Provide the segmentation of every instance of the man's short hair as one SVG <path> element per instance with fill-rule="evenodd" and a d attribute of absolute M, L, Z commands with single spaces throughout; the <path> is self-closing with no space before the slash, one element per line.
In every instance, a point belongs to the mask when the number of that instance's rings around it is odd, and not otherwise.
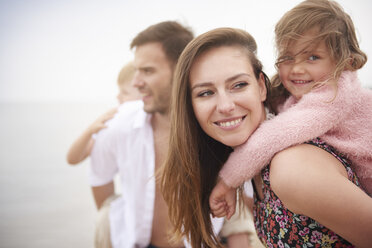
<path fill-rule="evenodd" d="M 186 46 L 193 38 L 193 34 L 191 30 L 174 21 L 165 21 L 150 26 L 146 29 L 139 33 L 132 41 L 130 45 L 130 49 L 152 42 L 158 42 L 161 44 L 165 54 L 166 54 L 168 60 L 174 65 L 177 63 L 179 57 L 183 50 Z"/>

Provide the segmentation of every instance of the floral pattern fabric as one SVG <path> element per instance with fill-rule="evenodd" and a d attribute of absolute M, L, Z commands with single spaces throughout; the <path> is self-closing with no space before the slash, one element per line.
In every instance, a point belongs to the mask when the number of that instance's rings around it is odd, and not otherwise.
<path fill-rule="evenodd" d="M 262 170 L 261 175 L 263 182 L 263 199 L 259 200 L 256 191 L 254 195 L 254 216 L 257 233 L 262 242 L 269 248 L 288 248 L 297 247 L 301 248 L 314 247 L 334 247 L 338 248 L 345 247 L 354 247 L 353 245 L 324 226 L 307 216 L 296 214 L 285 208 L 280 200 L 270 187 L 269 174 L 270 166 L 267 166 Z M 315 139 L 306 143 L 320 147 L 333 155 L 343 164 L 347 171 L 349 180 L 360 187 L 356 174 L 352 170 L 347 160 L 336 152 L 331 146 L 329 146 L 319 139 Z"/>

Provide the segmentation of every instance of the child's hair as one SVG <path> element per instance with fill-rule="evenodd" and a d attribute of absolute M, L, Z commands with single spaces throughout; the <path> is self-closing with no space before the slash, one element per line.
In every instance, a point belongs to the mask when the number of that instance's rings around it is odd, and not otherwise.
<path fill-rule="evenodd" d="M 128 63 L 120 70 L 117 81 L 119 87 L 125 85 L 126 85 L 130 82 L 131 82 L 134 76 L 135 70 L 134 66 L 132 61 Z"/>
<path fill-rule="evenodd" d="M 307 0 L 302 2 L 289 11 L 280 19 L 275 28 L 275 40 L 278 53 L 278 58 L 277 63 L 280 63 L 282 56 L 286 54 L 287 50 L 293 42 L 301 38 L 303 34 L 311 29 L 316 28 L 319 34 L 308 44 L 315 44 L 320 41 L 324 41 L 332 59 L 336 62 L 336 69 L 334 73 L 334 78 L 338 78 L 343 70 L 349 70 L 354 71 L 363 67 L 367 60 L 366 54 L 360 49 L 356 35 L 354 25 L 350 17 L 337 2 L 328 0 Z M 278 75 L 275 75 L 271 80 L 276 89 L 273 93 L 274 97 L 285 98 L 277 101 L 281 102 L 290 95 L 282 86 Z"/>

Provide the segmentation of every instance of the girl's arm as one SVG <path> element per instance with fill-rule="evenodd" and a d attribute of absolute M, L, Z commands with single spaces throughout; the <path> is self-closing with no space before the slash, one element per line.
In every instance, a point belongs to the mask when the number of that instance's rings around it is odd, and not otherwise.
<path fill-rule="evenodd" d="M 270 184 L 274 192 L 288 209 L 295 213 L 304 215 L 312 218 L 333 231 L 356 246 L 357 247 L 372 247 L 372 199 L 348 179 L 347 173 L 343 165 L 333 156 L 329 153 L 312 145 L 302 144 L 287 149 L 275 155 L 271 163 L 270 172 Z"/>
<path fill-rule="evenodd" d="M 211 213 L 216 217 L 225 217 L 229 220 L 234 214 L 236 209 L 236 189 L 230 187 L 223 182 L 223 180 L 219 180 L 216 185 L 213 189 L 209 198 L 209 202 Z"/>
<path fill-rule="evenodd" d="M 220 172 L 220 176 L 227 185 L 235 188 L 258 173 L 271 159 L 276 153 L 292 145 L 299 144 L 319 136 L 325 133 L 338 125 L 347 117 L 353 105 L 353 101 L 358 97 L 358 86 L 351 82 L 352 78 L 357 76 L 352 72 L 345 72 L 339 81 L 337 87 L 327 86 L 323 86 L 310 92 L 303 96 L 299 102 L 272 119 L 264 122 L 260 126 L 251 136 L 246 143 L 236 149 L 231 155 Z M 291 98 L 286 101 L 293 101 Z"/>
<path fill-rule="evenodd" d="M 92 123 L 78 138 L 74 141 L 69 150 L 67 156 L 67 162 L 72 165 L 77 164 L 81 162 L 90 155 L 94 142 L 92 135 L 96 133 L 102 129 L 106 127 L 104 123 L 113 117 L 117 111 L 117 108 L 114 108 L 105 113 Z"/>

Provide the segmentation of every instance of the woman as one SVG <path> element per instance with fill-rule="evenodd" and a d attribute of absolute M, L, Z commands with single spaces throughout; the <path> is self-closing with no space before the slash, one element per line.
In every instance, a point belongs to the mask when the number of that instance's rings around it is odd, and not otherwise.
<path fill-rule="evenodd" d="M 175 238 L 180 238 L 184 235 L 189 237 L 193 247 L 211 247 L 218 243 L 217 238 L 212 231 L 208 199 L 210 192 L 215 184 L 220 169 L 232 150 L 231 147 L 246 140 L 240 140 L 237 144 L 229 143 L 221 143 L 203 131 L 195 117 L 192 105 L 192 98 L 197 96 L 196 92 L 204 85 L 208 85 L 208 81 L 202 82 L 201 87 L 190 90 L 189 79 L 192 75 L 188 73 L 193 65 L 187 62 L 199 57 L 203 50 L 209 49 L 209 44 L 223 48 L 228 48 L 226 52 L 244 54 L 243 73 L 247 67 L 251 69 L 246 75 L 232 75 L 235 77 L 228 80 L 232 87 L 231 92 L 240 92 L 240 88 L 246 87 L 243 81 L 236 84 L 236 80 L 256 80 L 250 94 L 242 96 L 249 112 L 251 107 L 253 115 L 249 117 L 254 119 L 256 123 L 243 127 L 247 132 L 247 138 L 265 117 L 265 111 L 263 103 L 266 97 L 266 89 L 265 84 L 268 80 L 261 70 L 262 66 L 252 51 L 256 51 L 256 44 L 253 38 L 247 33 L 241 30 L 222 28 L 208 33 L 199 37 L 196 42 L 192 42 L 181 56 L 183 63 L 178 64 L 175 74 L 176 81 L 173 87 L 170 150 L 162 180 L 162 186 L 165 199 L 170 207 L 170 217 L 176 226 Z M 210 92 L 203 92 L 202 95 L 208 95 Z M 236 68 L 232 63 L 229 68 Z M 220 123 L 220 125 L 230 125 L 227 123 Z M 213 42 L 214 37 L 220 40 Z M 261 97 L 256 100 L 258 93 Z M 226 36 L 226 40 L 220 38 Z"/>
<path fill-rule="evenodd" d="M 212 189 L 218 178 L 218 173 L 233 148 L 244 143 L 266 117 L 265 108 L 265 100 L 270 98 L 267 94 L 268 81 L 256 56 L 256 43 L 249 34 L 241 30 L 223 28 L 210 31 L 194 39 L 186 48 L 180 58 L 177 66 L 173 88 L 170 149 L 162 179 L 163 195 L 169 206 L 170 217 L 175 227 L 175 238 L 188 237 L 194 247 L 219 247 L 220 245 L 212 230 L 208 204 L 208 198 Z M 336 222 L 343 225 L 339 234 L 352 237 L 356 244 L 363 246 L 368 245 L 368 236 L 372 227 L 372 200 L 351 181 L 345 166 L 334 151 L 320 149 L 314 145 L 302 144 L 278 153 L 267 168 L 263 177 L 259 176 L 254 179 L 255 191 L 255 217 L 257 223 L 262 223 L 268 215 L 261 201 L 272 196 L 271 192 L 278 193 L 280 210 L 289 211 L 296 217 L 314 221 L 308 225 L 317 225 L 317 235 L 328 234 L 332 231 L 320 225 L 331 226 Z M 337 242 L 340 247 L 346 247 L 351 244 L 337 235 L 332 235 L 329 241 L 325 240 L 320 245 L 333 245 Z M 332 197 L 324 198 L 324 194 L 312 193 L 308 199 L 305 194 L 302 198 L 302 193 L 310 194 L 313 186 L 307 182 L 315 180 L 317 189 L 327 189 Z M 309 209 L 326 212 L 316 221 L 302 214 L 307 213 Z M 312 172 L 312 180 L 295 180 L 297 175 L 303 175 Z M 339 188 L 351 188 L 347 197 L 338 191 Z M 281 229 L 265 234 L 280 236 Z M 294 193 L 298 198 L 293 200 L 287 197 Z M 301 234 L 295 232 L 294 244 Z M 307 166 L 290 165 L 301 163 Z M 275 220 L 275 214 L 268 216 Z M 283 208 L 288 203 L 288 209 Z M 256 228 L 263 228 L 256 224 Z M 294 204 L 299 202 L 307 204 Z M 284 225 L 289 223 L 282 221 Z M 347 227 L 351 224 L 352 228 Z"/>

